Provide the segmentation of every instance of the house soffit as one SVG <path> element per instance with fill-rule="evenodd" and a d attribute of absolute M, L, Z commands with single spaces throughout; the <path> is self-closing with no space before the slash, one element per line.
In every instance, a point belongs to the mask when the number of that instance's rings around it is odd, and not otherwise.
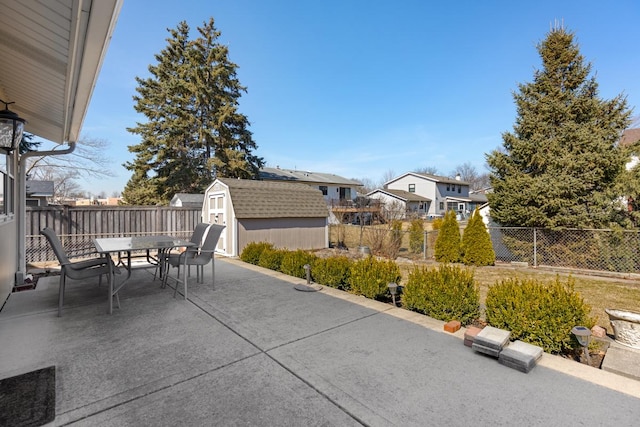
<path fill-rule="evenodd" d="M 26 120 L 25 130 L 42 138 L 58 143 L 77 141 L 97 77 L 121 7 L 122 0 L 64 0 L 48 1 L 26 0 L 0 0 L 0 98 L 8 102 L 14 102 L 10 109 Z"/>

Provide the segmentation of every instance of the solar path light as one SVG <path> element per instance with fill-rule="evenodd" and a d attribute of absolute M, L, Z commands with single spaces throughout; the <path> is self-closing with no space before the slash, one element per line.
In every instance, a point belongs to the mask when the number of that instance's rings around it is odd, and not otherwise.
<path fill-rule="evenodd" d="M 590 356 L 588 351 L 588 347 L 590 340 L 591 333 L 590 329 L 584 326 L 574 326 L 571 331 L 574 336 L 575 336 L 579 343 L 583 348 L 584 353 L 586 361 L 590 366 L 591 362 Z"/>
<path fill-rule="evenodd" d="M 398 285 L 395 283 L 388 283 L 388 287 L 391 295 L 392 297 L 393 305 L 396 306 L 396 302 L 395 297 L 397 293 Z"/>

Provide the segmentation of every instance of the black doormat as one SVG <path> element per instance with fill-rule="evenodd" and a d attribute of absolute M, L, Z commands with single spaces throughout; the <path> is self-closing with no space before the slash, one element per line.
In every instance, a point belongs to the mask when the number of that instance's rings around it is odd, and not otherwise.
<path fill-rule="evenodd" d="M 55 420 L 55 365 L 9 378 L 0 380 L 0 426 L 40 426 Z"/>

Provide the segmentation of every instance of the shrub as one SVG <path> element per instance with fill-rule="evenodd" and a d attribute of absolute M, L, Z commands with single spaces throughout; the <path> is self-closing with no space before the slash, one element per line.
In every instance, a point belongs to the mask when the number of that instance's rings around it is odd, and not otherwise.
<path fill-rule="evenodd" d="M 435 218 L 432 222 L 432 230 L 436 231 L 440 229 L 442 226 L 444 222 L 444 218 Z"/>
<path fill-rule="evenodd" d="M 352 292 L 373 299 L 386 299 L 389 294 L 388 287 L 389 282 L 399 283 L 401 277 L 399 268 L 395 262 L 391 260 L 379 260 L 372 256 L 370 256 L 354 263 L 351 269 L 349 280 L 349 284 Z"/>
<path fill-rule="evenodd" d="M 478 209 L 476 209 L 471 217 L 463 233 L 461 248 L 463 255 L 462 259 L 465 265 L 482 266 L 495 265 L 495 253 L 492 245 L 491 238 L 486 228 Z"/>
<path fill-rule="evenodd" d="M 420 219 L 413 219 L 410 224 L 409 233 L 409 245 L 411 252 L 416 253 L 422 253 L 423 249 L 424 239 L 424 222 Z"/>
<path fill-rule="evenodd" d="M 449 210 L 445 215 L 443 223 L 439 230 L 437 239 L 435 245 L 435 259 L 440 262 L 459 262 L 461 250 L 460 243 L 460 233 L 455 211 Z"/>
<path fill-rule="evenodd" d="M 280 269 L 281 272 L 288 275 L 301 278 L 306 279 L 306 272 L 304 268 L 305 263 L 312 267 L 318 256 L 304 250 L 296 250 L 294 251 L 287 251 L 284 255 L 281 262 Z"/>
<path fill-rule="evenodd" d="M 281 271 L 280 270 L 281 263 L 284 256 L 287 251 L 283 249 L 265 248 L 262 252 L 258 261 L 258 265 L 262 267 L 277 271 Z"/>
<path fill-rule="evenodd" d="M 317 259 L 313 266 L 312 272 L 313 280 L 317 283 L 331 287 L 345 290 L 349 290 L 350 287 L 348 282 L 350 272 L 353 262 L 347 256 L 335 256 L 337 257 L 321 258 Z"/>
<path fill-rule="evenodd" d="M 494 327 L 510 330 L 512 340 L 518 339 L 541 347 L 547 352 L 556 354 L 565 353 L 576 350 L 579 346 L 576 340 L 572 337 L 571 330 L 575 325 L 583 325 L 591 328 L 595 322 L 589 315 L 590 308 L 574 290 L 574 279 L 570 277 L 563 284 L 557 276 L 554 282 L 544 283 L 534 279 L 522 279 L 512 278 L 501 281 L 490 287 L 486 299 L 486 321 Z"/>
<path fill-rule="evenodd" d="M 399 220 L 393 219 L 390 225 L 390 236 L 388 244 L 384 253 L 388 259 L 393 259 L 397 258 L 399 252 L 402 244 L 403 232 L 402 230 L 403 226 L 403 222 Z"/>
<path fill-rule="evenodd" d="M 245 262 L 256 265 L 258 264 L 260 257 L 262 253 L 265 249 L 274 249 L 273 244 L 266 242 L 251 242 L 246 245 L 240 255 L 240 259 Z"/>
<path fill-rule="evenodd" d="M 468 325 L 479 317 L 479 290 L 474 278 L 473 271 L 457 266 L 443 264 L 436 268 L 430 269 L 426 267 L 416 267 L 409 274 L 407 283 L 403 290 L 402 302 L 405 307 L 443 321 L 458 320 L 464 325 Z"/>

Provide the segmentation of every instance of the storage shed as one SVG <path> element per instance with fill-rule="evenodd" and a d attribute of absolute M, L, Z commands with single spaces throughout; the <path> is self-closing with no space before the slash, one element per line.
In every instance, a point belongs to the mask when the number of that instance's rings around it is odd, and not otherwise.
<path fill-rule="evenodd" d="M 329 211 L 321 191 L 304 184 L 220 178 L 214 181 L 205 191 L 203 205 L 202 217 L 206 222 L 226 225 L 218 247 L 222 249 L 224 255 L 238 256 L 248 243 L 264 241 L 272 243 L 279 248 L 294 249 L 320 249 L 328 247 L 328 217 Z"/>

